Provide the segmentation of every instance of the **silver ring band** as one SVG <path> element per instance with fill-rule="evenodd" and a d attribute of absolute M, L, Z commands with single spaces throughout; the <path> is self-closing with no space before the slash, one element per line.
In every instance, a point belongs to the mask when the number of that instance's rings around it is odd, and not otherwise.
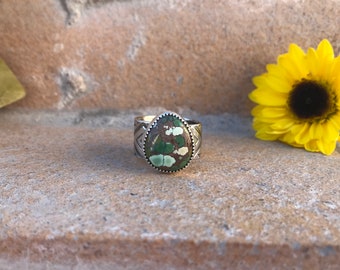
<path fill-rule="evenodd" d="M 199 157 L 201 151 L 202 139 L 202 127 L 201 123 L 197 121 L 184 118 L 181 118 L 178 114 L 170 112 L 165 113 L 158 116 L 153 115 L 139 116 L 135 117 L 134 122 L 134 143 L 135 155 L 138 157 L 145 158 L 145 146 L 146 138 L 149 132 L 152 127 L 158 120 L 166 115 L 167 116 L 171 115 L 172 116 L 178 117 L 189 130 L 190 136 L 192 139 L 192 150 L 193 152 L 191 158 L 193 159 Z M 166 172 L 173 172 L 171 171 L 165 171 Z M 164 169 L 160 170 L 164 172 Z"/>

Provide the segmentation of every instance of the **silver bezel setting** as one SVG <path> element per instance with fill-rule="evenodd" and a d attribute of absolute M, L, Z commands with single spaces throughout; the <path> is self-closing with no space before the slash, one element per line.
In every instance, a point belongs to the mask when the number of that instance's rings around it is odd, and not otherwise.
<path fill-rule="evenodd" d="M 143 148 L 144 158 L 152 167 L 161 172 L 166 173 L 174 173 L 182 170 L 186 168 L 190 163 L 193 158 L 195 150 L 193 135 L 190 127 L 186 120 L 178 114 L 174 112 L 167 111 L 155 117 L 149 124 L 145 133 L 143 141 Z M 171 171 L 173 170 L 165 170 L 157 167 L 152 164 L 150 160 L 146 157 L 145 144 L 150 132 L 155 126 L 159 120 L 166 116 L 173 116 L 180 120 L 184 125 L 188 131 L 190 138 L 191 154 L 190 158 L 187 163 L 184 167 L 177 170 Z"/>

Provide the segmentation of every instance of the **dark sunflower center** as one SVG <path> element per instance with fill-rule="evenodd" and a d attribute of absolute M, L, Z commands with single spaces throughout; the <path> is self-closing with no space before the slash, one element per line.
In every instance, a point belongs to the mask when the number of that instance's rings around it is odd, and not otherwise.
<path fill-rule="evenodd" d="M 305 80 L 307 81 L 302 81 L 295 85 L 289 96 L 288 104 L 293 113 L 298 117 L 303 119 L 307 119 L 311 118 L 320 117 L 326 114 L 330 109 L 331 103 L 331 99 L 330 94 L 326 87 L 323 85 L 313 81 L 309 81 Z"/>

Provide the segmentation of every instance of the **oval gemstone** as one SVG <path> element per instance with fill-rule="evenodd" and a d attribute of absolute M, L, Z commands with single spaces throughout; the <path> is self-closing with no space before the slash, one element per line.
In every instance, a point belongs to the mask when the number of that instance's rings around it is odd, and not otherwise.
<path fill-rule="evenodd" d="M 165 172 L 174 172 L 185 168 L 191 160 L 193 153 L 193 145 L 192 138 L 189 127 L 181 117 L 173 113 L 164 113 L 156 118 L 151 124 L 146 135 L 144 145 L 144 153 L 146 158 L 155 168 Z"/>

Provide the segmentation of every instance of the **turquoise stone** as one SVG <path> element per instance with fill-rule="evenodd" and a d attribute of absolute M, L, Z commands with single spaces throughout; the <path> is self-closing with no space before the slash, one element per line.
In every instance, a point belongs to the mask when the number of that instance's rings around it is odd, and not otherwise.
<path fill-rule="evenodd" d="M 178 115 L 174 113 L 164 113 L 156 118 L 149 126 L 144 142 L 144 153 L 146 158 L 153 167 L 165 172 L 174 172 L 185 168 L 191 160 L 193 153 L 193 142 L 189 127 L 183 119 Z"/>

